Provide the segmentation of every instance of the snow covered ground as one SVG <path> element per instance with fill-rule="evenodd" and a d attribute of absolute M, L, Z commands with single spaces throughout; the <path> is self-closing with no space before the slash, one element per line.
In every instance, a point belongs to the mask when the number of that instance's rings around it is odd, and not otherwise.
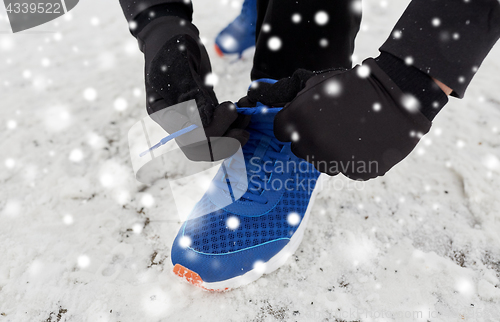
<path fill-rule="evenodd" d="M 134 180 L 129 156 L 127 134 L 132 125 L 146 115 L 144 105 L 142 57 L 122 15 L 118 1 L 85 0 L 67 15 L 47 24 L 13 36 L 2 10 L 0 18 L 0 129 L 0 322 L 7 321 L 346 321 L 498 321 L 500 314 L 500 197 L 500 45 L 493 50 L 478 73 L 464 100 L 453 99 L 435 120 L 433 129 L 421 142 L 413 154 L 384 177 L 356 186 L 342 177 L 329 178 L 330 185 L 319 193 L 305 237 L 297 253 L 279 270 L 245 287 L 225 293 L 209 293 L 181 282 L 171 273 L 170 246 L 180 224 L 166 180 L 161 180 L 149 187 Z M 246 92 L 251 64 L 251 51 L 238 63 L 216 57 L 212 47 L 214 37 L 238 12 L 241 1 L 195 0 L 195 21 L 207 41 L 215 73 L 220 77 L 216 90 L 220 100 L 236 100 Z M 364 0 L 363 26 L 357 41 L 356 62 L 375 54 L 409 1 L 383 0 Z"/>

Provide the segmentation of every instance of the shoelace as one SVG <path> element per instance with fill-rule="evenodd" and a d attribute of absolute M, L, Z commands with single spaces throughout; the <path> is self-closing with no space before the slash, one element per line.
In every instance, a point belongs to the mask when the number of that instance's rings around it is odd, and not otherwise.
<path fill-rule="evenodd" d="M 170 141 L 182 135 L 192 131 L 197 128 L 198 128 L 198 126 L 194 124 L 193 124 L 189 126 L 173 133 L 165 137 L 158 142 L 158 143 L 151 147 L 147 150 L 139 154 L 140 157 L 142 157 L 148 153 L 156 149 Z"/>
<path fill-rule="evenodd" d="M 248 186 L 247 190 L 243 195 L 240 200 L 249 201 L 265 204 L 269 201 L 264 194 L 267 188 L 266 184 L 272 179 L 274 166 L 276 161 L 289 161 L 290 157 L 288 153 L 283 152 L 284 144 L 278 143 L 279 141 L 261 132 L 261 136 L 251 140 L 245 145 L 246 150 L 255 150 L 263 144 L 268 145 L 264 154 L 260 159 L 259 166 L 255 163 L 251 161 L 254 155 L 247 154 L 245 158 L 245 164 Z M 223 170 L 225 175 L 221 181 L 215 181 L 214 184 L 218 187 L 224 190 L 229 189 L 229 193 L 232 195 L 231 185 L 238 184 L 238 171 L 232 171 L 232 161 L 224 166 L 223 162 Z M 269 169 L 271 164 L 273 169 Z"/>
<path fill-rule="evenodd" d="M 266 204 L 268 201 L 264 194 L 267 188 L 266 184 L 270 182 L 273 176 L 274 171 L 269 169 L 269 164 L 273 164 L 272 168 L 274 169 L 275 163 L 277 161 L 288 161 L 291 157 L 287 154 L 282 152 L 283 150 L 283 145 L 278 144 L 272 140 L 270 140 L 268 149 L 262 158 L 262 161 L 260 171 L 255 171 L 256 167 L 253 169 L 247 169 L 248 186 L 248 190 L 243 196 L 244 199 L 260 203 Z"/>
<path fill-rule="evenodd" d="M 254 158 L 253 154 L 245 158 L 245 164 L 248 186 L 247 191 L 243 194 L 242 199 L 259 203 L 265 204 L 268 200 L 263 194 L 266 184 L 272 179 L 273 171 L 267 171 L 270 163 L 277 161 L 286 161 L 290 160 L 290 156 L 283 152 L 283 144 L 277 143 L 279 142 L 261 131 L 261 136 L 246 143 L 248 150 L 253 144 L 256 149 L 262 142 L 268 145 L 266 150 L 261 160 L 260 172 L 256 170 L 260 167 L 251 164 L 250 160 Z M 225 174 L 222 181 L 214 181 L 215 185 L 224 190 L 228 189 L 229 192 L 234 199 L 231 186 L 238 183 L 238 172 L 232 171 L 232 163 L 237 162 L 238 158 L 230 158 L 228 162 L 224 161 L 221 166 Z M 165 137 L 152 147 L 140 153 L 140 158 L 170 141 L 182 135 L 192 131 L 198 127 L 194 124 L 175 132 Z"/>

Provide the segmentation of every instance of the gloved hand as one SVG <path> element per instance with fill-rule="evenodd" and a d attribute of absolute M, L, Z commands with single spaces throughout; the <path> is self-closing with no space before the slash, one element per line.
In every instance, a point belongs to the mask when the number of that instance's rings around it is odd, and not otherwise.
<path fill-rule="evenodd" d="M 278 107 L 282 107 L 287 103 L 292 101 L 295 97 L 306 85 L 307 80 L 317 73 L 303 69 L 297 69 L 291 77 L 281 79 L 277 82 L 273 83 L 254 81 L 251 85 L 246 96 L 238 101 L 238 106 L 249 107 L 256 106 L 257 102 L 270 106 Z"/>
<path fill-rule="evenodd" d="M 192 124 L 201 118 L 203 128 L 196 131 L 203 131 L 210 143 L 193 144 L 189 139 L 177 138 L 180 147 L 188 158 L 195 161 L 215 161 L 232 155 L 241 146 L 247 142 L 249 135 L 244 129 L 248 124 L 250 120 L 248 116 L 239 115 L 231 102 L 218 103 L 216 96 L 211 85 L 206 82 L 206 77 L 212 73 L 208 55 L 199 38 L 199 33 L 196 27 L 188 21 L 174 16 L 163 16 L 152 20 L 136 35 L 145 57 L 145 79 L 147 103 L 147 109 L 152 118 L 170 134 Z M 173 113 L 163 113 L 165 108 L 195 99 L 198 110 L 194 113 L 188 111 L 182 112 L 178 109 Z M 232 138 L 236 140 L 231 147 L 227 147 L 228 140 L 215 139 L 215 137 Z M 191 133 L 190 137 L 200 137 L 199 133 Z M 217 153 L 207 152 L 206 146 Z"/>
<path fill-rule="evenodd" d="M 383 175 L 412 151 L 422 135 L 428 132 L 432 123 L 420 110 L 424 108 L 413 96 L 403 93 L 400 89 L 378 65 L 373 59 L 366 59 L 363 65 L 347 71 L 330 71 L 310 77 L 305 86 L 291 102 L 287 104 L 277 115 L 274 122 L 274 133 L 279 140 L 285 142 L 292 141 L 291 148 L 294 154 L 313 164 L 319 171 L 332 175 L 342 173 L 351 179 L 366 180 Z M 272 100 L 276 100 L 280 105 L 283 96 L 291 97 L 295 93 L 279 94 L 272 87 L 279 85 L 280 81 L 273 85 L 250 89 L 247 100 L 258 99 L 274 106 Z M 447 99 L 444 93 L 441 101 Z"/>

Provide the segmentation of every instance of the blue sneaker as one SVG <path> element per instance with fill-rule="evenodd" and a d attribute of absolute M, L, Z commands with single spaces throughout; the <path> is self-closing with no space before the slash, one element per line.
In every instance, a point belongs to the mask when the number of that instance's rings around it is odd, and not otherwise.
<path fill-rule="evenodd" d="M 239 54 L 240 57 L 245 50 L 251 47 L 255 46 L 256 28 L 257 13 L 256 4 L 256 0 L 245 0 L 242 6 L 242 9 L 239 16 L 218 34 L 215 41 L 215 49 L 218 55 L 222 56 L 226 54 Z"/>
<path fill-rule="evenodd" d="M 282 143 L 275 138 L 273 132 L 273 123 L 275 115 L 280 109 L 261 105 L 254 108 L 238 108 L 239 113 L 253 116 L 249 127 L 250 139 L 243 149 L 247 176 L 248 188 L 241 198 L 222 208 L 216 205 L 221 203 L 217 196 L 228 195 L 227 186 L 209 190 L 196 205 L 180 229 L 171 249 L 171 257 L 174 273 L 195 285 L 211 291 L 224 291 L 248 284 L 264 274 L 269 274 L 281 266 L 297 249 L 303 237 L 310 210 L 313 203 L 313 192 L 320 174 L 313 166 L 302 159 L 297 158 L 290 150 L 290 143 Z M 212 182 L 224 182 L 226 170 L 222 166 Z"/>

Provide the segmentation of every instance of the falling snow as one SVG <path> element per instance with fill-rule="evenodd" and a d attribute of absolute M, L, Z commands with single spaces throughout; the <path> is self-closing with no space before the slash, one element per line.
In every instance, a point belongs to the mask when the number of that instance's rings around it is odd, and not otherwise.
<path fill-rule="evenodd" d="M 371 75 L 370 74 L 371 72 L 369 67 L 365 65 L 364 65 L 357 67 L 357 75 L 361 78 L 366 78 Z"/>
<path fill-rule="evenodd" d="M 382 108 L 382 105 L 379 103 L 377 102 L 373 104 L 373 109 L 375 112 L 379 112 Z"/>
<path fill-rule="evenodd" d="M 401 103 L 405 109 L 406 108 L 409 111 L 413 113 L 417 112 L 419 110 L 420 104 L 420 103 L 417 98 L 410 94 L 406 94 L 402 96 Z"/>
<path fill-rule="evenodd" d="M 89 101 L 94 101 L 97 97 L 97 91 L 93 88 L 88 88 L 84 90 L 83 95 L 84 98 Z"/>
<path fill-rule="evenodd" d="M 338 81 L 334 79 L 333 79 L 325 83 L 325 91 L 328 96 L 336 97 L 340 95 L 342 91 L 342 84 Z"/>
<path fill-rule="evenodd" d="M 301 22 L 302 18 L 300 14 L 298 13 L 296 13 L 292 15 L 292 21 L 297 24 Z"/>
<path fill-rule="evenodd" d="M 78 257 L 77 262 L 79 267 L 81 268 L 85 268 L 89 266 L 91 262 L 89 257 L 86 255 L 82 255 Z"/>
<path fill-rule="evenodd" d="M 240 226 L 240 222 L 238 218 L 233 216 L 228 218 L 226 223 L 227 227 L 231 230 L 236 230 Z"/>
<path fill-rule="evenodd" d="M 282 44 L 282 42 L 280 38 L 276 36 L 272 37 L 268 40 L 268 46 L 270 50 L 275 51 L 279 50 L 281 48 Z"/>
<path fill-rule="evenodd" d="M 216 86 L 218 84 L 219 78 L 215 73 L 210 73 L 206 75 L 205 80 L 205 85 L 208 86 Z"/>
<path fill-rule="evenodd" d="M 115 99 L 114 104 L 114 108 L 118 111 L 125 111 L 127 109 L 128 105 L 127 100 L 123 98 L 119 97 L 120 98 Z"/>
<path fill-rule="evenodd" d="M 297 226 L 300 222 L 301 218 L 299 214 L 294 212 L 287 214 L 287 223 L 291 226 Z"/>
<path fill-rule="evenodd" d="M 320 11 L 318 12 L 317 12 L 314 18 L 316 23 L 321 26 L 327 24 L 329 20 L 329 14 L 324 11 Z"/>
<path fill-rule="evenodd" d="M 365 322 L 414 321 L 410 319 L 348 318 L 351 309 L 375 312 L 440 312 L 441 317 L 421 321 L 473 321 L 471 314 L 481 315 L 484 322 L 495 322 L 500 314 L 499 225 L 500 133 L 498 45 L 482 65 L 464 100 L 453 99 L 433 121 L 433 125 L 412 154 L 382 178 L 368 181 L 359 191 L 342 175 L 327 179 L 331 184 L 319 192 L 300 248 L 282 268 L 241 289 L 219 294 L 204 292 L 179 281 L 171 272 L 170 248 L 181 223 L 168 181 L 161 172 L 155 184 L 145 186 L 135 180 L 128 153 L 128 129 L 146 115 L 142 55 L 129 31 L 117 2 L 91 0 L 78 3 L 78 8 L 31 34 L 0 34 L 2 118 L 1 162 L 0 242 L 0 321 L 56 321 L 59 313 L 61 321 L 192 321 L 195 316 L 204 321 L 361 321 Z M 251 51 L 238 61 L 217 58 L 213 49 L 213 38 L 239 11 L 242 0 L 196 1 L 194 19 L 204 38 L 217 82 L 218 101 L 237 100 L 246 92 L 250 79 Z M 407 5 L 406 1 L 364 0 L 363 28 L 358 38 L 353 63 L 378 54 L 377 48 L 390 36 L 402 40 L 404 30 L 391 34 L 392 26 Z M 326 27 L 334 16 L 296 12 L 287 19 L 291 27 L 302 27 L 309 23 Z M 271 24 L 268 34 L 271 51 L 294 46 L 282 43 Z M 364 107 L 371 117 L 383 117 L 386 107 L 371 101 Z M 445 29 L 437 13 L 422 23 L 428 28 Z M 325 84 L 323 95 L 343 95 L 341 84 Z M 479 66 L 468 66 L 456 81 L 468 82 Z M 464 36 L 452 30 L 442 35 L 452 44 L 461 42 Z M 315 40 L 317 50 L 336 45 L 323 36 Z M 168 175 L 176 176 L 185 165 L 177 164 L 168 170 Z M 228 219 L 221 227 L 231 229 L 243 223 Z M 0 18 L 1 30 L 8 30 L 5 13 Z M 268 268 L 259 261 L 254 266 L 261 273 Z M 192 241 L 188 238 L 179 242 L 187 248 Z M 190 190 L 180 186 L 179 193 L 190 194 Z M 353 1 L 353 11 L 360 2 Z M 413 138 L 423 136 L 414 131 Z"/>
<path fill-rule="evenodd" d="M 70 225 L 73 224 L 74 220 L 72 216 L 68 214 L 63 217 L 63 221 L 66 225 Z"/>
<path fill-rule="evenodd" d="M 78 162 L 82 161 L 84 156 L 82 151 L 79 149 L 73 149 L 70 154 L 69 156 L 69 160 L 74 162 Z"/>

